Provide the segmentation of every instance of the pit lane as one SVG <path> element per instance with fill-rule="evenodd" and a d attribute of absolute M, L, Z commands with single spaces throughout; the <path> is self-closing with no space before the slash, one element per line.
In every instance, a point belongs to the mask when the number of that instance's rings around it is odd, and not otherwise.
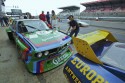
<path fill-rule="evenodd" d="M 63 68 L 65 64 L 65 63 L 62 65 L 50 71 L 46 72 L 42 74 L 34 75 L 28 72 L 27 71 L 23 62 L 19 59 L 18 59 L 17 55 L 18 55 L 16 48 L 16 46 L 11 42 L 9 40 L 5 31 L 6 28 L 5 27 L 3 28 L 4 27 L 0 28 L 0 83 L 68 83 L 66 79 L 63 74 Z M 88 27 L 80 27 L 80 31 L 79 35 L 83 34 L 100 29 L 103 30 L 107 30 L 111 32 L 116 38 L 117 39 L 121 42 L 125 42 L 125 32 L 124 30 L 111 28 L 99 27 L 90 26 Z M 65 32 L 66 32 L 68 28 L 68 24 L 63 22 L 64 23 L 60 22 L 59 25 L 61 30 Z"/>

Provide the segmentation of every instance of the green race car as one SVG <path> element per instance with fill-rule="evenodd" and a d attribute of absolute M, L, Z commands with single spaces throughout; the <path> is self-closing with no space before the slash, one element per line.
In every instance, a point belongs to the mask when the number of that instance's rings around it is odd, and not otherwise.
<path fill-rule="evenodd" d="M 15 43 L 19 53 L 19 55 L 26 65 L 27 68 L 29 72 L 36 73 L 41 73 L 52 69 L 64 63 L 73 53 L 70 43 L 71 39 L 72 38 L 63 33 L 56 30 L 50 30 L 46 24 L 42 21 L 37 19 L 20 19 L 18 20 L 14 20 L 12 24 L 10 26 L 6 31 L 10 40 L 15 41 Z"/>

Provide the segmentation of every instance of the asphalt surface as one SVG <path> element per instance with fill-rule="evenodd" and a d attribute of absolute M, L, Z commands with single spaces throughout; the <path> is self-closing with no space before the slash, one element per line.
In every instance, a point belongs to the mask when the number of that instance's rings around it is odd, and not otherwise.
<path fill-rule="evenodd" d="M 7 35 L 5 31 L 5 26 L 4 28 L 0 28 L 0 83 L 40 83 L 36 76 L 33 75 L 28 72 L 27 71 L 23 62 L 21 61 L 23 60 L 18 59 L 18 54 L 16 49 L 16 45 L 15 47 L 14 43 L 10 42 Z"/>
<path fill-rule="evenodd" d="M 65 63 L 62 65 L 52 70 L 41 74 L 35 75 L 32 74 L 27 71 L 23 62 L 17 57 L 18 55 L 16 48 L 16 46 L 11 42 L 9 40 L 5 31 L 5 28 L 0 28 L 0 83 L 68 83 L 66 79 L 63 74 L 63 68 L 65 64 Z M 117 39 L 121 42 L 125 42 L 125 30 L 116 29 L 110 28 L 98 27 L 91 26 L 87 27 L 80 27 L 80 31 L 79 35 L 87 33 L 93 31 L 101 29 L 102 30 L 107 30 L 111 32 L 116 38 Z M 67 31 L 68 27 L 67 23 L 59 23 L 60 29 L 65 32 Z"/>
<path fill-rule="evenodd" d="M 124 39 L 125 35 L 125 29 L 120 29 L 112 28 L 100 27 L 94 26 L 91 26 L 87 27 L 80 27 L 80 31 L 79 34 L 82 35 L 80 34 L 85 34 L 93 31 L 100 30 L 106 30 L 111 32 L 116 39 L 120 42 L 125 42 L 125 37 Z M 65 32 L 67 32 L 68 28 L 69 27 L 67 23 L 63 22 L 60 22 L 58 26 L 60 26 L 60 29 Z"/>

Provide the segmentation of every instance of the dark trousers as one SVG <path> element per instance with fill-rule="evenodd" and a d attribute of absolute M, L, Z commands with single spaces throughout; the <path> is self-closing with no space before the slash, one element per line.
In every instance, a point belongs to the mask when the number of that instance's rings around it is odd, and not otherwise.
<path fill-rule="evenodd" d="M 50 24 L 51 26 L 50 20 L 47 20 L 48 24 Z"/>
<path fill-rule="evenodd" d="M 74 37 L 75 37 L 78 35 L 79 31 L 79 28 L 78 30 L 73 30 L 71 31 L 69 36 L 72 37 L 74 33 Z"/>
<path fill-rule="evenodd" d="M 4 21 L 2 19 L 1 22 L 0 21 L 2 28 L 4 25 Z"/>
<path fill-rule="evenodd" d="M 9 26 L 8 21 L 5 20 L 4 23 L 5 21 L 6 26 L 8 26 L 8 24 Z"/>

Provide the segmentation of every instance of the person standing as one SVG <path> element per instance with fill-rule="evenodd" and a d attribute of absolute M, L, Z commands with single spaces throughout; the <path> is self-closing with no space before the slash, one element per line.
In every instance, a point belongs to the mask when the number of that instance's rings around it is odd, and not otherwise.
<path fill-rule="evenodd" d="M 49 12 L 47 12 L 46 17 L 48 24 L 50 24 L 51 26 L 50 20 L 50 16 Z"/>
<path fill-rule="evenodd" d="M 73 15 L 70 15 L 67 19 L 71 20 L 70 21 L 69 23 L 69 27 L 68 32 L 71 28 L 71 31 L 69 35 L 71 38 L 73 35 L 73 33 L 75 38 L 77 36 L 79 32 L 79 28 L 78 24 L 74 19 Z"/>
<path fill-rule="evenodd" d="M 2 28 L 4 25 L 4 21 L 2 16 L 0 16 L 0 22 Z"/>
<path fill-rule="evenodd" d="M 4 27 L 5 26 L 4 17 L 3 15 L 1 18 L 1 26 Z"/>
<path fill-rule="evenodd" d="M 9 20 L 7 16 L 4 16 L 4 21 L 7 27 L 8 25 L 9 27 Z"/>
<path fill-rule="evenodd" d="M 27 16 L 24 16 L 24 19 L 27 19 Z"/>
<path fill-rule="evenodd" d="M 57 26 L 57 18 L 54 10 L 52 10 L 51 14 L 52 12 L 51 21 L 52 28 L 56 28 Z"/>
<path fill-rule="evenodd" d="M 45 16 L 44 11 L 41 11 L 43 12 L 39 15 L 39 19 L 45 22 L 46 22 L 46 14 Z"/>
<path fill-rule="evenodd" d="M 8 17 L 7 16 L 3 16 L 3 18 L 2 18 L 5 26 L 6 26 L 10 25 L 8 23 Z"/>

